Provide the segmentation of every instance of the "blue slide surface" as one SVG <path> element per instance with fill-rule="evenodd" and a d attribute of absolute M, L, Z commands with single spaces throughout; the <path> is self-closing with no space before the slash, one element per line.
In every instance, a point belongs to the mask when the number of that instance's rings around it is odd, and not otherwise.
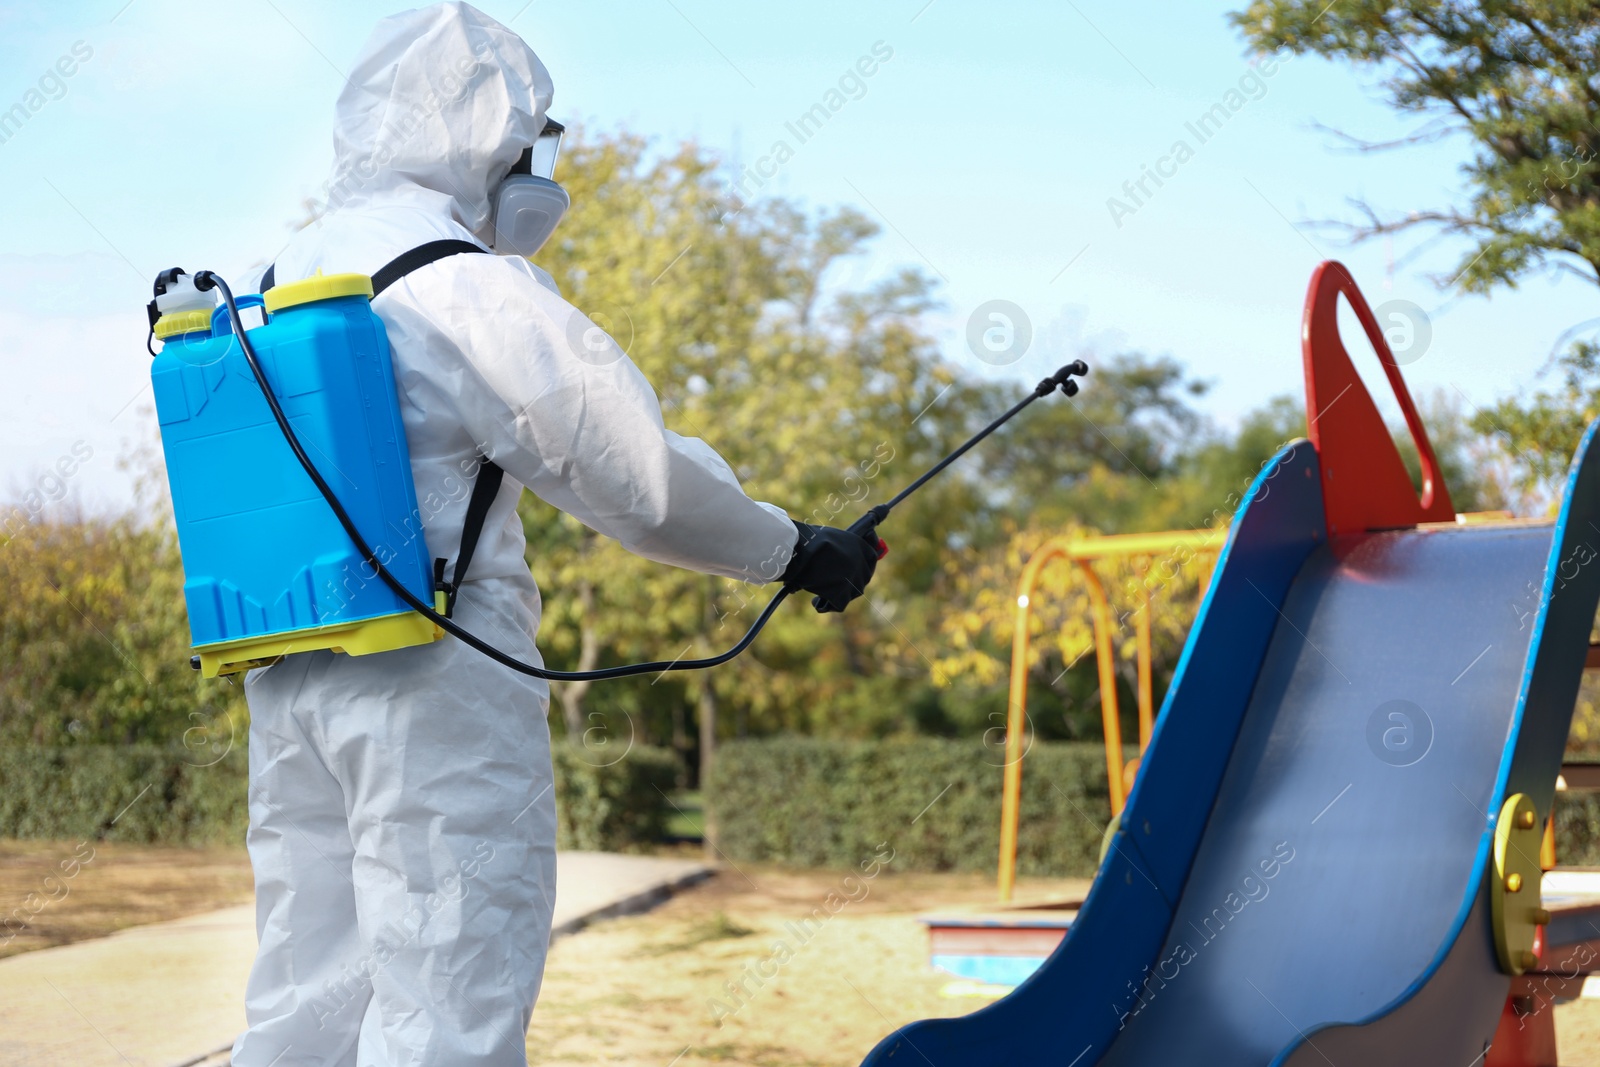
<path fill-rule="evenodd" d="M 1007 997 L 968 1016 L 915 1023 L 886 1037 L 864 1062 L 873 1065 L 1295 1064 L 1376 1065 L 1474 1062 L 1492 1038 L 1511 979 L 1494 962 L 1486 883 L 1495 817 L 1507 796 L 1522 791 L 1548 814 L 1600 590 L 1600 472 L 1591 429 L 1571 469 L 1560 513 L 1554 521 L 1428 526 L 1327 538 L 1317 452 L 1304 440 L 1285 447 L 1253 485 L 1236 519 L 1165 700 L 1138 779 L 1095 882 L 1066 938 L 1040 969 Z"/>

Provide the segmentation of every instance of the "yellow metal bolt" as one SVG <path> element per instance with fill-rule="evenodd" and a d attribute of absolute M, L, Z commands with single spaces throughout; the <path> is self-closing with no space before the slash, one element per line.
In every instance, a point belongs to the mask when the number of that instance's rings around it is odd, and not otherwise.
<path fill-rule="evenodd" d="M 1517 872 L 1511 872 L 1505 877 L 1504 885 L 1507 892 L 1514 893 L 1519 892 L 1522 886 L 1522 876 Z"/>
<path fill-rule="evenodd" d="M 1518 813 L 1517 824 L 1520 828 L 1527 829 L 1532 829 L 1536 823 L 1536 816 L 1534 810 L 1526 809 Z"/>
<path fill-rule="evenodd" d="M 1524 951 L 1519 954 L 1519 960 L 1521 967 L 1524 971 L 1534 970 L 1538 965 L 1538 958 L 1532 951 Z"/>
<path fill-rule="evenodd" d="M 1551 915 L 1548 910 L 1541 908 L 1534 908 L 1531 912 L 1531 920 L 1534 925 L 1541 926 L 1548 926 L 1551 921 Z"/>

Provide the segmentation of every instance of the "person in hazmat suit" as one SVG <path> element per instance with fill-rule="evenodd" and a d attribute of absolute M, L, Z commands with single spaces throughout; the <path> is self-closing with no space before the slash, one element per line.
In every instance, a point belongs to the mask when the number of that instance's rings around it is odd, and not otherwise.
<path fill-rule="evenodd" d="M 526 1031 L 542 977 L 554 899 L 556 822 L 545 682 L 509 670 L 448 636 L 436 643 L 357 658 L 325 651 L 297 654 L 249 675 L 250 853 L 255 875 L 259 950 L 247 984 L 247 1028 L 232 1049 L 236 1067 L 342 1064 L 459 1066 L 524 1064 Z M 541 598 L 525 562 L 523 530 L 515 510 L 522 487 L 651 560 L 749 581 L 777 581 L 818 594 L 837 611 L 867 585 L 877 549 L 855 533 L 793 523 L 780 508 L 748 499 L 730 468 L 707 444 L 665 430 L 657 398 L 639 371 L 608 337 L 597 359 L 594 326 L 561 297 L 550 278 L 522 257 L 463 253 L 411 271 L 372 302 L 387 331 L 429 558 L 456 558 L 472 478 L 486 457 L 505 471 L 453 615 L 463 626 L 521 660 L 535 662 Z M 410 249 L 444 238 L 491 244 L 494 192 L 545 127 L 553 83 L 534 51 L 512 31 L 466 4 L 448 2 L 382 20 L 364 46 L 337 101 L 330 210 L 291 240 L 272 265 L 276 285 L 324 272 L 372 273 Z"/>

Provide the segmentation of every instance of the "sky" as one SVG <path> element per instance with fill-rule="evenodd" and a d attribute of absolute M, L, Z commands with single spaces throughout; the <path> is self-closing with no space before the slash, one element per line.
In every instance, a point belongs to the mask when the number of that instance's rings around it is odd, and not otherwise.
<path fill-rule="evenodd" d="M 887 0 L 759 5 L 721 0 L 485 0 L 479 6 L 525 36 L 553 74 L 560 120 L 645 134 L 666 147 L 690 138 L 721 155 L 752 195 L 789 197 L 817 209 L 851 203 L 883 227 L 869 254 L 837 271 L 833 284 L 860 285 L 913 265 L 936 279 L 943 304 L 932 323 L 946 356 L 974 376 L 1030 383 L 1069 358 L 1133 350 L 1174 357 L 1212 387 L 1199 405 L 1223 428 L 1277 394 L 1301 395 L 1299 324 L 1306 283 L 1321 259 L 1342 259 L 1405 349 L 1413 394 L 1452 396 L 1465 411 L 1535 386 L 1562 331 L 1596 314 L 1596 289 L 1577 278 L 1537 278 L 1487 299 L 1442 292 L 1433 279 L 1454 274 L 1464 245 L 1443 243 L 1414 256 L 1419 236 L 1352 246 L 1314 221 L 1349 217 L 1351 197 L 1398 214 L 1459 199 L 1466 146 L 1459 139 L 1382 155 L 1344 152 L 1317 123 L 1371 139 L 1395 138 L 1419 124 L 1391 112 L 1371 74 L 1305 57 L 1255 65 L 1226 16 L 1238 3 L 1187 2 Z M 174 265 L 240 277 L 274 257 L 330 169 L 332 101 L 373 22 L 399 8 L 385 3 L 252 0 L 201 8 L 171 0 L 94 1 L 0 8 L 0 108 L 44 100 L 0 145 L 0 191 L 9 207 L 0 234 L 0 335 L 7 387 L 0 391 L 0 496 L 101 509 L 131 502 L 139 449 L 154 445 L 144 307 L 155 272 Z M 789 127 L 844 81 L 845 103 L 802 142 Z M 1238 103 L 1221 128 L 1191 128 L 1217 103 Z M 1379 395 L 1377 361 L 1347 342 Z M 794 150 L 775 166 L 776 141 Z"/>

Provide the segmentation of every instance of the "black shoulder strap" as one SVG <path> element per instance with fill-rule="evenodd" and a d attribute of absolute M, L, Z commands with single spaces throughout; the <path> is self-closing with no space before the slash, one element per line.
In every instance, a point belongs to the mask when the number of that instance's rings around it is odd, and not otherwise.
<path fill-rule="evenodd" d="M 435 579 L 438 590 L 444 593 L 443 615 L 451 616 L 460 587 L 466 576 L 488 513 L 503 483 L 503 470 L 485 457 L 476 476 L 464 520 L 458 556 L 449 583 L 443 581 L 445 560 L 435 560 Z M 465 253 L 488 253 L 487 249 L 466 240 L 442 239 L 423 244 L 400 255 L 372 275 L 374 298 L 407 275 L 425 266 L 453 255 Z"/>
<path fill-rule="evenodd" d="M 468 569 L 488 513 L 498 494 L 503 483 L 503 470 L 491 460 L 484 459 L 476 477 L 464 520 L 459 553 L 450 582 L 442 588 L 446 595 L 444 615 L 452 615 L 456 597 Z M 436 562 L 436 571 L 442 575 L 442 559 Z"/>
<path fill-rule="evenodd" d="M 456 239 L 443 239 L 423 244 L 402 254 L 379 269 L 372 277 L 374 296 L 378 295 L 395 282 L 414 271 L 448 256 L 463 253 L 488 253 L 487 249 L 468 241 Z M 275 262 L 266 268 L 260 284 L 260 292 L 264 293 L 275 286 Z"/>
<path fill-rule="evenodd" d="M 444 580 L 445 559 L 434 560 L 434 579 L 436 592 L 445 594 L 441 614 L 451 616 L 460 586 L 464 580 L 489 511 L 503 483 L 503 470 L 485 457 L 476 477 L 464 521 L 458 558 L 449 583 Z M 401 254 L 372 275 L 374 297 L 410 273 L 446 257 L 463 253 L 488 253 L 487 249 L 468 241 L 455 239 L 442 239 L 426 243 Z M 260 288 L 263 293 L 275 285 L 275 263 L 264 272 Z"/>
<path fill-rule="evenodd" d="M 388 263 L 372 275 L 374 297 L 410 273 L 432 263 L 455 254 L 468 253 L 488 253 L 487 249 L 468 241 L 455 239 L 442 239 L 423 244 L 404 253 Z"/>

